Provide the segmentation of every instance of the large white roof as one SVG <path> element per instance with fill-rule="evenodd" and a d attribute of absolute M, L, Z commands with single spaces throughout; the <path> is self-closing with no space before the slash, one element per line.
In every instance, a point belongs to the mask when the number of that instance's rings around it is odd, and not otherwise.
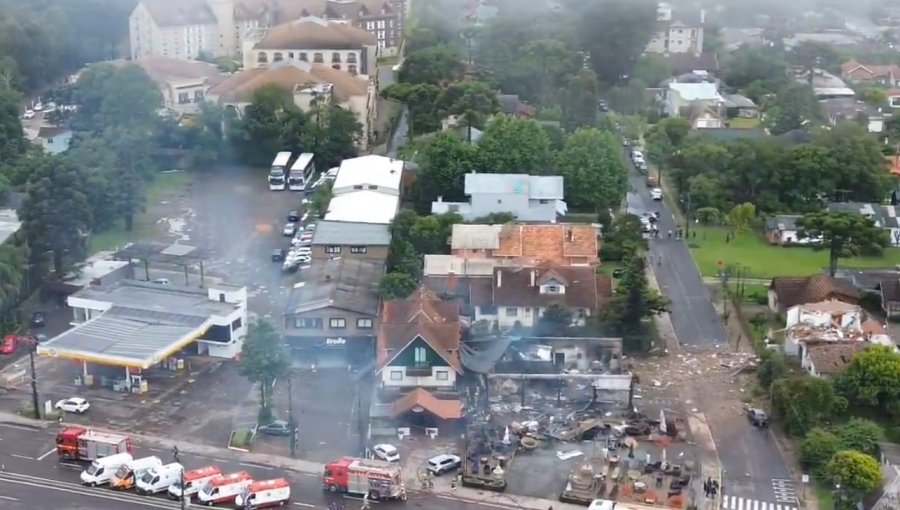
<path fill-rule="evenodd" d="M 331 199 L 328 210 L 324 219 L 328 221 L 387 224 L 392 221 L 398 210 L 399 204 L 399 195 L 389 195 L 375 191 L 364 191 L 356 191 L 336 196 Z"/>
<path fill-rule="evenodd" d="M 677 92 L 683 101 L 704 100 L 715 100 L 724 101 L 724 98 L 719 94 L 717 84 L 713 83 L 669 83 L 670 90 Z"/>
<path fill-rule="evenodd" d="M 339 190 L 360 185 L 377 186 L 378 189 L 385 189 L 399 192 L 401 182 L 404 161 L 377 155 L 368 155 L 360 157 L 344 160 L 341 164 L 336 178 L 333 184 L 333 190 Z"/>

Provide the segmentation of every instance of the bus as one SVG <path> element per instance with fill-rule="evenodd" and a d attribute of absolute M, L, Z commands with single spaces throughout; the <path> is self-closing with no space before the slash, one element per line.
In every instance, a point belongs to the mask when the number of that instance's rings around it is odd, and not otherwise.
<path fill-rule="evenodd" d="M 288 180 L 289 189 L 292 191 L 304 191 L 308 183 L 310 183 L 315 172 L 314 153 L 301 153 L 298 157 L 290 169 Z"/>
<path fill-rule="evenodd" d="M 269 190 L 284 190 L 286 185 L 286 174 L 292 156 L 292 152 L 279 152 L 276 156 L 271 166 L 268 178 L 269 186 Z"/>

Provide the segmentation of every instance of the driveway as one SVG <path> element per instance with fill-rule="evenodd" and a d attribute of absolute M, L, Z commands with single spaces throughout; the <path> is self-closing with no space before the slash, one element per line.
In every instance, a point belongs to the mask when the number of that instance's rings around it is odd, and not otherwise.
<path fill-rule="evenodd" d="M 700 409 L 706 413 L 725 474 L 723 478 L 723 506 L 730 510 L 748 509 L 755 505 L 767 510 L 769 505 L 782 505 L 777 510 L 787 510 L 796 505 L 796 491 L 790 478 L 787 466 L 770 431 L 761 431 L 749 426 L 743 417 L 717 412 L 721 396 L 702 381 L 696 381 L 697 403 L 704 402 Z M 644 176 L 635 169 L 629 162 L 631 191 L 625 199 L 630 213 L 640 214 L 645 211 L 656 211 L 660 213 L 659 225 L 660 237 L 649 242 L 651 260 L 661 291 L 672 301 L 670 314 L 673 328 L 680 345 L 698 348 L 715 348 L 728 347 L 727 335 L 722 319 L 713 307 L 710 294 L 703 282 L 685 240 L 668 239 L 668 231 L 676 232 L 679 226 L 665 202 L 651 200 Z"/>

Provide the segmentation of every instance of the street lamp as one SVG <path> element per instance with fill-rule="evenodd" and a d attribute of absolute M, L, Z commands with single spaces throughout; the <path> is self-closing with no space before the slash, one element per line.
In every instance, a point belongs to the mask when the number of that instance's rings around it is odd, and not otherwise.
<path fill-rule="evenodd" d="M 837 500 L 835 506 L 836 510 L 841 508 L 842 499 L 841 482 L 841 477 L 836 477 L 835 482 L 835 487 Z"/>

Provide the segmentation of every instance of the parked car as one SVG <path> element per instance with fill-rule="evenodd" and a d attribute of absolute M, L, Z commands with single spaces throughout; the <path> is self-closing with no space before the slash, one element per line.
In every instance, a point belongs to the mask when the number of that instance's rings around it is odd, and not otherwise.
<path fill-rule="evenodd" d="M 55 406 L 56 409 L 69 413 L 82 414 L 89 410 L 90 406 L 89 402 L 86 399 L 78 397 L 73 397 L 68 399 L 58 401 Z"/>
<path fill-rule="evenodd" d="M 26 120 L 34 119 L 36 115 L 35 111 L 29 109 L 25 111 L 22 118 Z"/>
<path fill-rule="evenodd" d="M 657 201 L 661 201 L 663 198 L 663 193 L 661 189 L 659 188 L 653 188 L 650 192 L 650 196 L 652 200 Z"/>
<path fill-rule="evenodd" d="M 32 108 L 35 112 L 39 112 L 43 111 L 44 107 L 42 103 L 40 102 L 35 103 Z"/>
<path fill-rule="evenodd" d="M 266 425 L 258 427 L 257 432 L 265 435 L 274 436 L 289 436 L 291 433 L 291 428 L 289 422 L 282 420 L 278 420 Z"/>
<path fill-rule="evenodd" d="M 170 281 L 166 278 L 158 278 L 153 280 L 152 279 L 152 283 L 160 285 L 169 285 Z"/>
<path fill-rule="evenodd" d="M 0 342 L 0 354 L 5 355 L 9 355 L 14 353 L 17 349 L 19 341 L 18 336 L 13 334 L 9 334 L 4 336 Z"/>
<path fill-rule="evenodd" d="M 41 311 L 37 311 L 33 313 L 30 321 L 31 327 L 36 328 L 45 327 L 45 313 Z"/>
<path fill-rule="evenodd" d="M 396 447 L 390 444 L 378 444 L 373 447 L 373 451 L 376 457 L 387 462 L 399 462 L 400 458 L 400 454 Z"/>
<path fill-rule="evenodd" d="M 292 210 L 288 212 L 287 216 L 287 220 L 290 222 L 298 222 L 300 219 L 300 214 L 297 210 Z"/>
<path fill-rule="evenodd" d="M 617 504 L 613 501 L 604 499 L 595 499 L 589 504 L 588 510 L 614 510 Z"/>
<path fill-rule="evenodd" d="M 427 462 L 426 469 L 434 475 L 438 476 L 444 473 L 456 470 L 461 467 L 461 459 L 459 456 L 450 454 L 441 454 L 430 458 Z"/>
<path fill-rule="evenodd" d="M 280 262 L 284 260 L 285 258 L 285 250 L 281 248 L 274 250 L 271 256 L 271 260 L 274 262 Z"/>
<path fill-rule="evenodd" d="M 297 229 L 297 225 L 294 223 L 287 223 L 284 227 L 282 232 L 285 237 L 290 237 L 294 235 L 296 233 Z"/>
<path fill-rule="evenodd" d="M 763 410 L 756 408 L 748 408 L 747 413 L 748 421 L 754 426 L 760 428 L 764 428 L 768 426 L 769 422 L 767 414 Z"/>

